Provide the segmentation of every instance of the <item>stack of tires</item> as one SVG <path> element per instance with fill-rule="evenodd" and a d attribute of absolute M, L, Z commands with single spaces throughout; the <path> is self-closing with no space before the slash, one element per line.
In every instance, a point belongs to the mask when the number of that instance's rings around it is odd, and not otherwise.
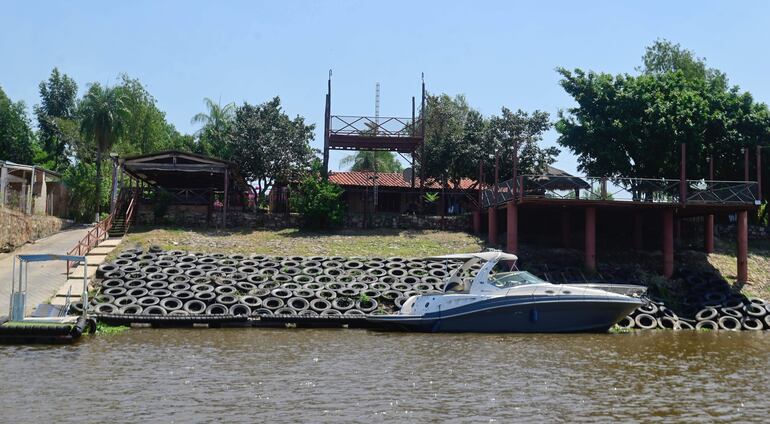
<path fill-rule="evenodd" d="M 97 269 L 98 293 L 89 303 L 90 310 L 98 314 L 150 315 L 232 315 L 236 316 L 295 315 L 311 316 L 383 314 L 396 312 L 410 295 L 443 291 L 442 280 L 463 264 L 455 261 L 431 261 L 394 257 L 388 258 L 292 257 L 188 252 L 179 250 L 165 251 L 154 246 L 145 252 L 141 249 L 128 249 L 120 253 L 115 261 L 103 264 Z M 74 309 L 82 308 L 82 304 L 73 304 Z"/>
<path fill-rule="evenodd" d="M 674 311 L 666 306 L 664 302 L 651 300 L 638 308 L 630 315 L 617 324 L 622 328 L 686 330 L 684 329 L 738 331 L 743 330 L 755 331 L 770 329 L 770 303 L 762 299 L 748 299 L 740 296 L 726 297 L 723 293 L 709 292 L 703 296 L 708 299 L 704 306 L 692 317 L 687 318 L 678 316 Z"/>

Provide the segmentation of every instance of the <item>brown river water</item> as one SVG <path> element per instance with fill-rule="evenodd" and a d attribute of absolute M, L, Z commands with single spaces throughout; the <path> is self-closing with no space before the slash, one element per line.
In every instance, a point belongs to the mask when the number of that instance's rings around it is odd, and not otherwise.
<path fill-rule="evenodd" d="M 364 330 L 248 329 L 194 329 L 184 330 L 134 329 L 115 335 L 88 336 L 73 346 L 0 346 L 0 422 L 112 423 L 135 422 L 288 422 L 368 423 L 373 422 L 727 422 L 767 422 L 770 410 L 770 333 L 720 333 L 649 331 L 626 334 L 512 335 L 378 333 Z"/>

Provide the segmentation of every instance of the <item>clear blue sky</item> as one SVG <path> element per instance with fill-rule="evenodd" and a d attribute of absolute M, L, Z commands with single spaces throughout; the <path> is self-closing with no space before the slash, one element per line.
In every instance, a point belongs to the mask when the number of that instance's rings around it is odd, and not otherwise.
<path fill-rule="evenodd" d="M 259 103 L 279 94 L 289 115 L 299 114 L 321 127 L 328 68 L 333 68 L 333 112 L 339 114 L 373 114 L 375 82 L 382 83 L 381 115 L 386 116 L 409 116 L 411 95 L 419 96 L 420 73 L 424 71 L 429 92 L 464 93 L 472 105 L 486 114 L 498 113 L 501 107 L 545 110 L 553 115 L 573 103 L 558 85 L 557 66 L 619 73 L 634 71 L 646 46 L 659 37 L 676 41 L 707 59 L 709 65 L 725 71 L 731 80 L 763 102 L 770 101 L 770 55 L 770 2 L 693 1 L 493 2 L 406 1 L 368 2 L 336 1 L 202 2 L 196 1 L 64 2 L 4 1 L 0 7 L 0 85 L 13 100 L 22 100 L 30 107 L 38 102 L 38 85 L 55 66 L 78 81 L 81 93 L 89 82 L 114 83 L 121 72 L 140 79 L 154 96 L 169 120 L 182 132 L 196 131 L 189 118 L 203 109 L 203 96 L 229 101 Z M 574 172 L 574 157 L 563 151 L 557 165 Z M 331 164 L 336 168 L 343 153 L 333 154 Z M 314 147 L 322 146 L 321 132 L 317 131 Z M 555 143 L 556 133 L 546 135 L 547 144 Z"/>

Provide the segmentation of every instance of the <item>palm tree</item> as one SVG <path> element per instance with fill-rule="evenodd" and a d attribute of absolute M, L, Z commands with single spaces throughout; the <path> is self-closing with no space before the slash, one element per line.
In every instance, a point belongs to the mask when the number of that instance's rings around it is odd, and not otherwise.
<path fill-rule="evenodd" d="M 83 136 L 94 141 L 96 149 L 96 194 L 97 198 L 96 207 L 96 219 L 98 222 L 101 203 L 101 165 L 103 153 L 109 150 L 123 132 L 130 110 L 124 105 L 122 91 L 116 87 L 103 87 L 98 83 L 94 83 L 89 88 L 82 101 L 79 109 L 82 117 L 80 129 Z"/>
<path fill-rule="evenodd" d="M 191 123 L 196 124 L 202 124 L 201 128 L 198 132 L 201 141 L 209 145 L 204 147 L 212 151 L 208 152 L 220 157 L 226 156 L 225 149 L 225 141 L 231 125 L 235 117 L 235 103 L 230 103 L 222 106 L 221 101 L 215 103 L 211 98 L 204 98 L 204 103 L 207 109 L 207 113 L 198 113 L 191 119 Z"/>
<path fill-rule="evenodd" d="M 402 164 L 398 161 L 393 153 L 386 151 L 360 151 L 355 154 L 347 156 L 340 161 L 340 166 L 351 166 L 350 171 L 398 172 L 402 172 Z"/>

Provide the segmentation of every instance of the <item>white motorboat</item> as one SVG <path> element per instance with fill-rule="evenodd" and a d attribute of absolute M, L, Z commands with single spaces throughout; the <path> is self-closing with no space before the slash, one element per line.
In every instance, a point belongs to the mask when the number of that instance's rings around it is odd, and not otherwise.
<path fill-rule="evenodd" d="M 526 271 L 520 271 L 515 268 L 516 255 L 496 251 L 478 253 L 449 255 L 430 258 L 444 261 L 465 260 L 464 264 L 445 280 L 444 293 L 421 294 L 412 296 L 406 300 L 398 313 L 393 315 L 369 315 L 367 320 L 383 329 L 435 332 L 599 332 L 607 330 L 643 303 L 639 298 L 647 288 L 630 285 L 558 285 L 547 282 Z M 492 273 L 494 268 L 502 261 L 510 262 L 512 271 Z M 472 275 L 480 262 L 484 262 L 476 274 Z"/>

